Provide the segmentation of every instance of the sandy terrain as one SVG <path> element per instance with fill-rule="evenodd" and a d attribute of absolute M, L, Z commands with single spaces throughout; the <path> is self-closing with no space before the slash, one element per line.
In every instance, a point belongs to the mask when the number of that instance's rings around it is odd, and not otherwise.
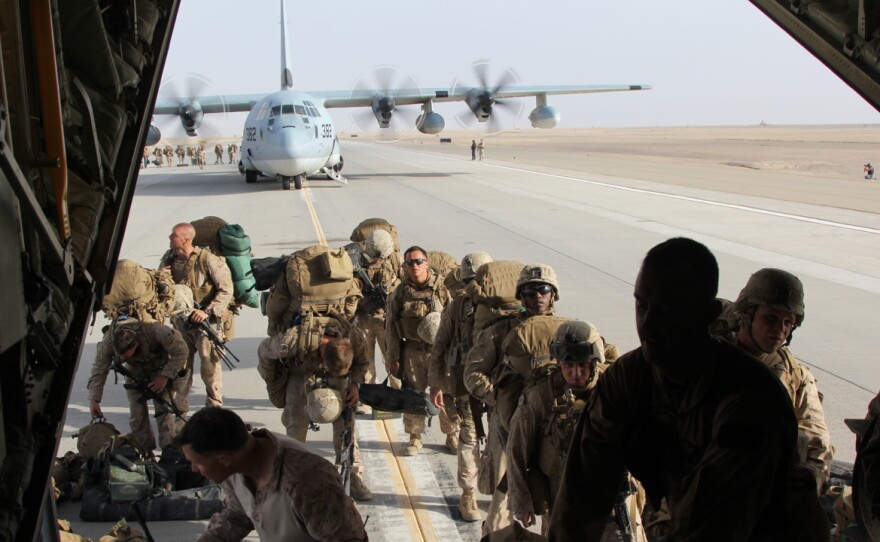
<path fill-rule="evenodd" d="M 521 166 L 552 167 L 581 173 L 585 172 L 627 179 L 636 179 L 733 192 L 875 212 L 880 212 L 877 182 L 868 182 L 863 177 L 863 164 L 870 162 L 880 165 L 880 125 L 810 126 L 764 126 L 730 127 L 595 128 L 591 129 L 513 130 L 489 134 L 483 131 L 447 132 L 432 136 L 411 132 L 339 133 L 343 148 L 350 142 L 382 142 L 470 158 L 470 140 L 484 138 L 486 147 L 486 160 L 516 163 Z M 215 141 L 241 143 L 237 138 L 198 139 L 208 150 L 207 163 L 213 163 L 212 148 Z M 688 174 L 682 175 L 682 166 L 686 166 Z M 182 143 L 195 144 L 191 138 Z"/>

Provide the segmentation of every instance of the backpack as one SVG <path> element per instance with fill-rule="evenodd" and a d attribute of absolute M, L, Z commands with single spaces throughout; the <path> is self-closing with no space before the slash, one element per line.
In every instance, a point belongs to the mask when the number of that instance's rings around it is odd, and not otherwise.
<path fill-rule="evenodd" d="M 493 385 L 495 389 L 495 411 L 499 416 L 503 428 L 509 431 L 509 423 L 518 405 L 523 392 L 548 374 L 548 367 L 555 365 L 550 358 L 550 345 L 559 326 L 569 319 L 555 316 L 534 316 L 524 320 L 510 331 L 502 342 L 501 350 L 504 356 L 503 361 L 497 368 L 493 376 Z"/>
<path fill-rule="evenodd" d="M 427 254 L 430 266 L 438 275 L 445 277 L 459 267 L 459 261 L 447 252 L 439 251 L 429 251 Z"/>
<path fill-rule="evenodd" d="M 117 264 L 110 290 L 102 301 L 102 310 L 109 319 L 116 319 L 122 316 L 130 316 L 142 321 L 154 321 L 162 323 L 171 312 L 174 304 L 174 282 L 169 274 L 147 269 L 130 260 L 122 259 Z"/>
<path fill-rule="evenodd" d="M 500 260 L 486 263 L 479 268 L 474 279 L 466 288 L 466 294 L 470 296 L 476 308 L 474 316 L 474 331 L 478 332 L 486 328 L 499 318 L 517 313 L 521 308 L 521 303 L 515 297 L 516 287 L 523 264 L 517 261 L 510 261 Z"/>
<path fill-rule="evenodd" d="M 301 325 L 304 319 L 311 316 L 341 315 L 342 319 L 349 319 L 354 316 L 358 300 L 361 296 L 359 283 L 354 278 L 352 262 L 344 248 L 336 249 L 320 245 L 314 245 L 296 252 L 288 259 L 284 273 L 278 277 L 266 303 L 266 314 L 269 319 L 269 328 L 268 332 L 270 336 L 283 331 L 294 325 Z"/>
<path fill-rule="evenodd" d="M 229 269 L 233 283 L 233 295 L 236 303 L 255 308 L 260 304 L 256 283 L 251 267 L 251 247 L 250 238 L 239 224 L 230 224 L 218 217 L 208 216 L 190 223 L 196 232 L 192 245 L 211 250 L 214 254 L 224 258 Z"/>
<path fill-rule="evenodd" d="M 402 265 L 402 258 L 398 231 L 396 226 L 390 224 L 387 220 L 380 218 L 370 218 L 364 220 L 356 226 L 351 235 L 350 240 L 357 243 L 363 243 L 368 235 L 376 229 L 383 229 L 391 234 L 394 244 L 394 249 L 389 258 L 395 270 L 399 270 Z"/>
<path fill-rule="evenodd" d="M 93 419 L 89 424 L 79 430 L 76 436 L 77 440 L 77 450 L 80 456 L 85 460 L 97 457 L 102 448 L 114 437 L 120 434 L 113 424 L 109 423 L 102 417 L 98 417 Z"/>

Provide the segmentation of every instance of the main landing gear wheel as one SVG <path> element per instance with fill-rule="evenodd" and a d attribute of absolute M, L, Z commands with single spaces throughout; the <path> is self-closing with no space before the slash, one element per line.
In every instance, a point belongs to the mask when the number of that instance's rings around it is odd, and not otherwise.
<path fill-rule="evenodd" d="M 290 188 L 290 177 L 285 176 L 281 176 L 281 181 L 282 189 L 285 190 L 289 190 Z"/>
<path fill-rule="evenodd" d="M 257 181 L 257 172 L 253 170 L 245 170 L 245 176 L 246 182 L 250 184 L 258 182 Z"/>
<path fill-rule="evenodd" d="M 303 175 L 296 175 L 294 178 L 294 185 L 296 190 L 301 190 L 302 188 Z"/>

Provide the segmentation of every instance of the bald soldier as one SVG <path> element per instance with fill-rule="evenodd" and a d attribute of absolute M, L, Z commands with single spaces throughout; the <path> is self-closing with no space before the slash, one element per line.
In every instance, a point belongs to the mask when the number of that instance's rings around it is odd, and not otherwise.
<path fill-rule="evenodd" d="M 206 321 L 222 340 L 230 339 L 233 328 L 233 314 L 229 309 L 233 301 L 233 284 L 230 271 L 224 259 L 215 255 L 209 250 L 193 246 L 196 231 L 190 223 L 181 223 L 174 226 L 169 237 L 170 250 L 162 257 L 161 270 L 170 273 L 175 283 L 188 286 L 192 290 L 195 307 L 188 320 L 174 319 L 174 326 L 181 333 L 188 347 L 187 369 L 189 369 L 189 387 L 191 387 L 195 353 L 199 353 L 201 377 L 206 387 L 206 406 L 222 406 L 222 370 L 221 357 L 217 348 L 197 326 Z"/>

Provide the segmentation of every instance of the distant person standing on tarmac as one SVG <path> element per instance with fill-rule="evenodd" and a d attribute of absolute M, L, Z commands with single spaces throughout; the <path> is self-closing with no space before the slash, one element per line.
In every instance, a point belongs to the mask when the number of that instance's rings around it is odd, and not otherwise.
<path fill-rule="evenodd" d="M 875 170 L 874 169 L 874 165 L 873 167 L 872 163 L 866 163 L 864 167 L 865 179 L 869 180 L 873 180 Z"/>
<path fill-rule="evenodd" d="M 479 159 L 481 162 L 484 158 L 484 152 L 485 146 L 484 141 L 482 138 L 477 146 L 477 148 L 479 152 Z"/>
<path fill-rule="evenodd" d="M 476 153 L 477 145 L 475 140 L 472 140 L 471 148 L 472 160 L 475 160 L 476 158 Z"/>

